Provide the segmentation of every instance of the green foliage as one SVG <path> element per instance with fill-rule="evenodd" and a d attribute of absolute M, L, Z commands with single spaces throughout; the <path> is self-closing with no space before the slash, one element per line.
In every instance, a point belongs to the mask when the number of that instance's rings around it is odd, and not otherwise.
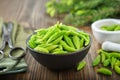
<path fill-rule="evenodd" d="M 117 15 L 120 13 L 120 7 L 119 3 L 120 5 L 120 0 L 50 0 L 50 1 L 46 3 L 47 10 L 46 12 L 52 17 L 54 17 L 56 15 L 65 14 L 64 17 L 64 19 L 63 19 L 65 23 L 70 24 L 75 26 L 79 26 L 86 25 L 90 23 L 99 19 L 106 18 L 113 18 L 120 17 L 120 16 Z"/>

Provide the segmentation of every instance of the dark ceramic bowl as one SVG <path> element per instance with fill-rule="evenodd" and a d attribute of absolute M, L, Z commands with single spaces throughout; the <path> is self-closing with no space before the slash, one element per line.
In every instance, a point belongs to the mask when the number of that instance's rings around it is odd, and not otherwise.
<path fill-rule="evenodd" d="M 48 54 L 40 52 L 38 52 L 29 47 L 28 42 L 30 38 L 34 33 L 28 37 L 26 41 L 27 47 L 29 51 L 32 55 L 36 61 L 37 61 L 44 66 L 50 69 L 57 70 L 69 69 L 74 67 L 81 61 L 82 61 L 87 54 L 91 45 L 91 41 L 92 43 L 91 38 L 90 36 L 90 41 L 89 45 L 82 49 L 82 50 L 71 53 L 66 54 L 62 55 L 64 54 L 58 55 L 59 54 L 54 55 L 56 54 Z"/>

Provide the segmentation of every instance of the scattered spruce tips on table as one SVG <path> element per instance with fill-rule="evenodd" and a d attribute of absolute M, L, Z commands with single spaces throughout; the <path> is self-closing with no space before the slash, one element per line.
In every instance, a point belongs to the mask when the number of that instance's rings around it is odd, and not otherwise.
<path fill-rule="evenodd" d="M 115 24 L 108 26 L 109 25 L 105 25 L 101 27 L 101 30 L 110 31 L 120 31 L 120 24 Z"/>
<path fill-rule="evenodd" d="M 96 65 L 102 64 L 103 67 L 105 67 L 105 68 L 101 68 L 97 70 L 97 72 L 105 75 L 112 75 L 112 72 L 108 69 L 111 69 L 117 73 L 118 74 L 120 74 L 120 52 L 110 51 L 106 51 L 102 49 L 99 49 L 98 52 L 98 56 L 94 59 L 92 65 L 94 66 L 98 66 Z"/>
<path fill-rule="evenodd" d="M 36 30 L 34 35 L 31 36 L 28 44 L 29 44 L 30 47 L 36 51 L 45 53 L 50 54 L 67 54 L 71 52 L 75 52 L 76 51 L 81 50 L 85 47 L 90 43 L 90 35 L 87 33 L 83 31 L 81 31 L 74 27 L 65 25 L 61 23 L 56 23 L 56 24 L 48 28 L 44 28 Z"/>

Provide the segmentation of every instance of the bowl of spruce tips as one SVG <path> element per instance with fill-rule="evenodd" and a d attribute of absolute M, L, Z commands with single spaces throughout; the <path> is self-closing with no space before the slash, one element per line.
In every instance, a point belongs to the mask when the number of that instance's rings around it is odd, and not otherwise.
<path fill-rule="evenodd" d="M 61 23 L 56 23 L 56 24 L 52 26 L 47 28 L 43 28 L 35 30 L 27 39 L 26 41 L 27 47 L 29 51 L 35 60 L 42 65 L 50 69 L 56 70 L 60 70 L 69 69 L 74 67 L 81 61 L 82 61 L 87 54 L 90 48 L 91 44 L 91 37 L 89 33 L 82 31 L 81 31 L 74 27 L 65 25 Z"/>

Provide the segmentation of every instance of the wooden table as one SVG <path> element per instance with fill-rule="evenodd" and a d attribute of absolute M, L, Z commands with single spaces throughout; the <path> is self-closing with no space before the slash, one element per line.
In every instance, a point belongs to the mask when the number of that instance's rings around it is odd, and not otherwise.
<path fill-rule="evenodd" d="M 35 60 L 29 53 L 28 51 L 25 59 L 28 65 L 28 69 L 27 72 L 23 73 L 12 74 L 8 75 L 2 75 L 0 76 L 0 80 L 120 80 L 120 76 L 115 73 L 114 72 L 112 76 L 107 76 L 101 75 L 96 73 L 96 69 L 100 67 L 100 66 L 95 67 L 93 68 L 91 64 L 93 59 L 95 58 L 97 54 L 96 52 L 100 47 L 100 46 L 97 41 L 96 41 L 92 35 L 91 29 L 89 25 L 88 27 L 80 27 L 80 29 L 84 30 L 89 33 L 91 34 L 92 38 L 92 45 L 87 55 L 84 59 L 87 63 L 86 67 L 82 70 L 81 71 L 77 71 L 74 69 L 69 70 L 65 71 L 62 71 L 58 72 L 52 71 L 41 65 L 37 62 Z M 25 27 L 31 28 L 32 29 L 36 29 L 44 27 L 47 27 L 56 23 L 56 22 L 61 20 L 61 18 L 50 18 L 45 12 L 45 2 L 46 4 L 47 0 L 0 0 L 0 16 L 2 16 L 3 17 L 5 21 L 11 21 L 15 20 Z"/>

